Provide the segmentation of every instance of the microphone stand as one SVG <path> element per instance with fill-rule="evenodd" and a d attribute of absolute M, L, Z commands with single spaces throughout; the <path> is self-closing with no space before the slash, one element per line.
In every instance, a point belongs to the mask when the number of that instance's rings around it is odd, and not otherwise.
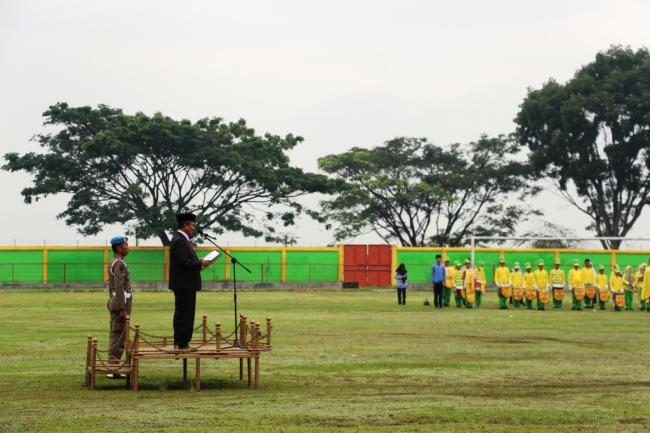
<path fill-rule="evenodd" d="M 242 268 L 250 274 L 251 270 L 216 243 L 212 237 L 203 231 L 199 231 L 198 235 L 199 234 L 204 237 L 213 245 L 222 252 L 230 259 L 232 268 L 233 276 L 233 284 L 234 306 L 234 326 L 235 331 L 234 346 L 239 347 L 238 329 L 237 310 L 237 288 L 236 271 L 237 265 L 241 266 Z"/>

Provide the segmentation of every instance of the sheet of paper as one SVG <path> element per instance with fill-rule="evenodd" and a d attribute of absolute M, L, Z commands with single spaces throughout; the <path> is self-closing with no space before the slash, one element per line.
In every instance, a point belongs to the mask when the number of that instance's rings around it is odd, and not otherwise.
<path fill-rule="evenodd" d="M 213 250 L 204 257 L 205 260 L 213 261 L 221 254 L 217 251 Z"/>

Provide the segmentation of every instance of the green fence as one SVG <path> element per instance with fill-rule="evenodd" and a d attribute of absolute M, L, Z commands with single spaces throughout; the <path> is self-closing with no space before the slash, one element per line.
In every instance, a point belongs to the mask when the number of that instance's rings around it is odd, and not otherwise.
<path fill-rule="evenodd" d="M 342 256 L 344 248 L 338 247 L 309 248 L 293 247 L 262 248 L 238 247 L 229 248 L 230 253 L 250 269 L 250 274 L 240 267 L 233 268 L 229 260 L 222 254 L 213 265 L 202 272 L 203 281 L 232 281 L 235 272 L 238 281 L 250 283 L 281 283 L 340 282 L 346 262 Z M 0 247 L 0 284 L 15 283 L 19 284 L 42 283 L 104 283 L 107 277 L 106 266 L 112 256 L 111 248 L 99 247 Z M 551 269 L 556 258 L 560 260 L 562 269 L 569 271 L 574 260 L 578 260 L 582 268 L 585 258 L 589 258 L 597 269 L 602 264 L 610 274 L 613 263 L 624 267 L 631 264 L 636 271 L 638 265 L 647 261 L 650 251 L 616 251 L 594 250 L 495 249 L 481 248 L 475 250 L 475 263 L 484 263 L 488 282 L 493 282 L 493 275 L 500 256 L 504 256 L 508 267 L 512 268 L 515 262 L 519 262 L 523 272 L 525 263 L 530 263 L 535 270 L 539 261 L 544 261 L 546 269 Z M 391 266 L 382 271 L 392 274 L 399 263 L 405 263 L 409 272 L 409 282 L 414 283 L 431 284 L 431 268 L 437 254 L 462 264 L 471 256 L 468 248 L 427 248 L 393 247 L 393 258 Z M 126 260 L 134 282 L 166 282 L 168 252 L 166 248 L 145 247 L 132 247 Z M 205 256 L 212 248 L 201 247 L 196 249 L 199 257 Z"/>

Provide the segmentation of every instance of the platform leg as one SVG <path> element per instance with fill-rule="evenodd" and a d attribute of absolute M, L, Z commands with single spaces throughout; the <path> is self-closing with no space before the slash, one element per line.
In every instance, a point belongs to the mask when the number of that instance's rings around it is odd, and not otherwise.
<path fill-rule="evenodd" d="M 131 387 L 133 391 L 138 391 L 139 379 L 139 361 L 137 358 L 133 360 Z"/>
<path fill-rule="evenodd" d="M 249 356 L 247 359 L 247 372 L 248 386 L 250 389 L 251 385 L 251 360 Z"/>
<path fill-rule="evenodd" d="M 201 362 L 199 357 L 198 356 L 195 360 L 195 364 L 196 370 L 195 375 L 196 389 L 198 392 L 201 388 L 201 377 L 200 368 Z"/>
<path fill-rule="evenodd" d="M 239 358 L 239 377 L 240 381 L 243 380 L 243 358 Z"/>
<path fill-rule="evenodd" d="M 254 387 L 257 388 L 258 388 L 259 382 L 259 353 L 255 358 L 255 368 L 254 383 Z"/>
<path fill-rule="evenodd" d="M 183 381 L 187 381 L 187 358 L 183 358 Z"/>

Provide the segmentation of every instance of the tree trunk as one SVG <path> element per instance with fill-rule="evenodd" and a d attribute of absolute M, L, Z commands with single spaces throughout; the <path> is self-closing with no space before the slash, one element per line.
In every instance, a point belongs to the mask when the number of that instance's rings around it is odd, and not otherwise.
<path fill-rule="evenodd" d="M 164 231 L 162 231 L 158 233 L 159 240 L 160 239 L 163 246 L 169 246 L 171 242 L 170 241 L 168 234 Z"/>

